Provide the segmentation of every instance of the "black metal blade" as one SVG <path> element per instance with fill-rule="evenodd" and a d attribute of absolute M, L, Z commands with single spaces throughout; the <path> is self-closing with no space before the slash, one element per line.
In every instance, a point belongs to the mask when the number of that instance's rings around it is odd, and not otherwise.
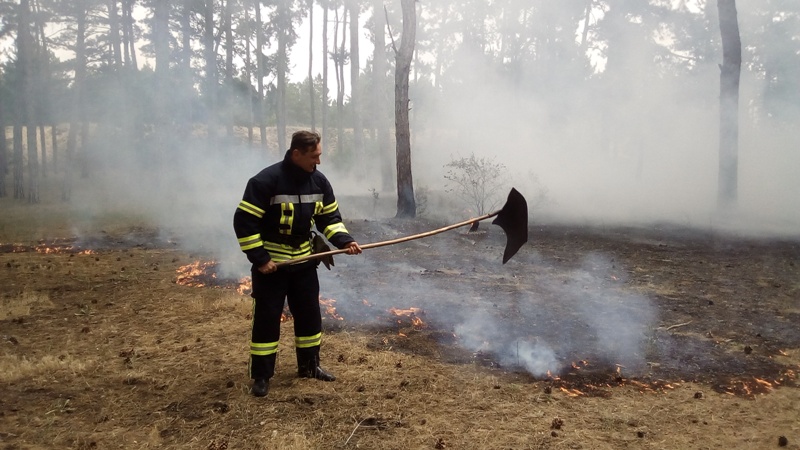
<path fill-rule="evenodd" d="M 528 240 L 528 214 L 527 203 L 524 197 L 516 189 L 512 188 L 508 196 L 507 201 L 492 223 L 501 227 L 504 231 L 507 237 L 507 243 L 503 257 L 503 264 L 510 260 Z"/>

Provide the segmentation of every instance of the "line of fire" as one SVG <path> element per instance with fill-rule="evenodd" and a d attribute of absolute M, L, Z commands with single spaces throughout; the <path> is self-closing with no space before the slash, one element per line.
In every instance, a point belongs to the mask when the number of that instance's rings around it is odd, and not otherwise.
<path fill-rule="evenodd" d="M 682 379 L 670 381 L 661 379 L 639 379 L 625 375 L 625 366 L 615 363 L 610 371 L 607 365 L 595 369 L 589 360 L 578 360 L 565 365 L 556 373 L 548 371 L 542 379 L 549 382 L 544 388 L 545 394 L 556 390 L 570 397 L 610 397 L 612 388 L 620 386 L 634 386 L 644 393 L 655 393 L 674 389 L 684 383 L 698 381 L 691 379 Z M 442 341 L 441 334 L 446 334 L 443 345 L 458 345 L 458 336 L 451 330 L 436 329 L 437 324 L 424 321 L 425 311 L 418 307 L 397 308 L 391 307 L 384 311 L 372 311 L 372 319 L 383 323 L 386 329 L 393 329 L 399 339 L 426 332 Z M 231 289 L 242 295 L 249 295 L 250 289 L 249 276 L 237 280 L 220 278 L 217 273 L 218 265 L 215 261 L 196 261 L 177 268 L 175 283 L 186 286 Z M 765 379 L 753 376 L 736 379 L 718 379 L 714 385 L 716 391 L 735 396 L 749 397 L 766 394 L 783 385 L 794 386 L 798 374 L 793 369 L 787 369 L 776 377 Z M 320 304 L 325 320 L 347 322 L 347 318 L 337 312 L 337 300 L 320 295 Z M 473 361 L 492 367 L 501 368 L 499 363 L 481 351 L 473 352 Z M 373 306 L 366 298 L 360 302 L 368 311 Z M 292 320 L 287 307 L 282 316 L 282 321 Z M 510 370 L 522 370 L 518 367 L 501 367 Z M 702 397 L 702 393 L 698 392 L 696 398 Z"/>
<path fill-rule="evenodd" d="M 532 381 L 545 381 L 544 393 L 560 392 L 569 397 L 612 397 L 614 387 L 626 386 L 633 387 L 644 393 L 658 393 L 674 389 L 686 383 L 699 382 L 710 382 L 716 392 L 748 398 L 767 394 L 783 386 L 796 386 L 798 372 L 790 368 L 775 370 L 762 376 L 744 375 L 736 377 L 719 377 L 706 373 L 693 373 L 691 369 L 673 371 L 675 375 L 669 379 L 628 376 L 625 365 L 611 362 L 594 362 L 590 359 L 577 359 L 555 371 L 548 370 L 543 376 L 531 377 Z M 427 318 L 425 310 L 419 307 L 390 307 L 382 310 L 376 307 L 367 299 L 361 299 L 362 312 L 356 317 L 346 317 L 337 310 L 337 300 L 321 295 L 319 300 L 324 319 L 329 325 L 337 323 L 343 326 L 378 323 L 381 331 L 394 333 L 391 337 L 382 338 L 383 343 L 401 349 L 403 339 L 431 339 L 443 346 L 458 347 L 461 339 L 452 329 Z M 179 285 L 195 288 L 224 289 L 234 291 L 245 298 L 250 297 L 250 277 L 235 279 L 219 276 L 219 262 L 212 260 L 198 260 L 179 267 L 175 273 L 174 282 Z M 11 253 L 68 254 L 72 257 L 93 257 L 104 250 L 90 248 L 74 239 L 59 239 L 30 244 L 0 243 L 0 253 Z M 523 368 L 500 364 L 489 351 L 477 350 L 462 362 L 470 362 L 501 370 L 524 372 Z M 282 316 L 282 322 L 293 320 L 287 307 Z M 776 356 L 787 356 L 783 350 L 777 349 Z M 703 394 L 697 391 L 695 398 L 702 398 Z"/>

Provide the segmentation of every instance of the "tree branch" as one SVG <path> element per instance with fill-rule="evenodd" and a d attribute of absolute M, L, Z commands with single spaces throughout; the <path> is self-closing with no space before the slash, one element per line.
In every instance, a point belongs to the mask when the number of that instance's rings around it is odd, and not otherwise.
<path fill-rule="evenodd" d="M 384 5 L 384 11 L 385 13 L 387 30 L 391 39 L 392 47 L 396 55 L 398 51 L 395 42 L 390 26 L 389 21 L 388 11 L 385 4 Z"/>

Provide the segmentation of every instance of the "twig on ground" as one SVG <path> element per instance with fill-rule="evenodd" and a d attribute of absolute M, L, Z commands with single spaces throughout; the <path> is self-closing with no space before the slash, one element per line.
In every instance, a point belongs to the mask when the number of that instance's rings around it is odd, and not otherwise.
<path fill-rule="evenodd" d="M 676 328 L 682 327 L 688 325 L 692 323 L 692 321 L 687 321 L 689 322 L 681 323 L 669 326 L 664 328 L 665 331 L 669 331 Z"/>
<path fill-rule="evenodd" d="M 346 446 L 356 431 L 360 426 L 366 419 L 362 419 L 355 427 L 343 445 L 344 446 Z"/>

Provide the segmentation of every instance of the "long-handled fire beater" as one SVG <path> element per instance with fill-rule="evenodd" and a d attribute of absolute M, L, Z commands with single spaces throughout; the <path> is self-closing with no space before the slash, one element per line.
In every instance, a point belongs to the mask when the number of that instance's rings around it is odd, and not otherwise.
<path fill-rule="evenodd" d="M 395 239 L 361 245 L 362 250 L 391 245 L 431 236 L 470 224 L 475 224 L 489 218 L 496 217 L 492 223 L 501 227 L 506 234 L 507 242 L 503 256 L 503 264 L 510 260 L 528 240 L 528 213 L 526 200 L 516 189 L 512 188 L 504 205 L 500 210 L 444 227 L 423 233 Z M 279 267 L 291 264 L 295 264 L 313 259 L 328 259 L 326 266 L 332 263 L 332 255 L 346 253 L 346 248 L 338 250 L 324 251 L 288 261 L 277 263 Z"/>

